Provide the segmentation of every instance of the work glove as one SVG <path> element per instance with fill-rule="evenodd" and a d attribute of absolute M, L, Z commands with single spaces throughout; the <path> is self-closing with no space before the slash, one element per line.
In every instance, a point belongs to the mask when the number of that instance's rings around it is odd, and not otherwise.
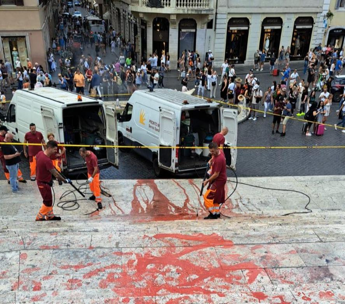
<path fill-rule="evenodd" d="M 88 183 L 92 183 L 93 179 L 93 177 L 91 177 L 88 179 Z"/>
<path fill-rule="evenodd" d="M 67 178 L 66 180 L 65 178 L 66 182 L 67 183 L 71 184 L 73 182 L 71 180 Z"/>

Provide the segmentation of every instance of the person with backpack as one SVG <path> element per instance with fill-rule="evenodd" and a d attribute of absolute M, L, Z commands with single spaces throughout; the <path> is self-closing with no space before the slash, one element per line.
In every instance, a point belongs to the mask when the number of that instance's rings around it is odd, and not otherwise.
<path fill-rule="evenodd" d="M 283 122 L 283 129 L 281 135 L 281 137 L 284 137 L 286 134 L 286 126 L 288 121 L 292 115 L 292 106 L 290 102 L 289 98 L 285 97 L 287 98 L 284 98 L 283 112 L 282 113 L 284 119 Z"/>

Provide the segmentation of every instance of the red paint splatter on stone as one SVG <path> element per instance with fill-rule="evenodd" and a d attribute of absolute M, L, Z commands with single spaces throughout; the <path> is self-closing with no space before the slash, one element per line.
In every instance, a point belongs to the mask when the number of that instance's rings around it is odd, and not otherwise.
<path fill-rule="evenodd" d="M 19 280 L 19 282 L 17 281 L 12 284 L 11 290 L 14 291 L 18 290 L 19 286 L 23 284 L 23 282 Z"/>
<path fill-rule="evenodd" d="M 61 269 L 72 269 L 77 270 L 89 267 L 93 265 L 94 264 L 90 262 L 86 264 L 81 263 L 74 265 L 64 265 L 59 268 Z"/>
<path fill-rule="evenodd" d="M 319 294 L 320 299 L 323 300 L 333 300 L 334 296 L 334 293 L 330 291 L 320 291 Z"/>
<path fill-rule="evenodd" d="M 56 297 L 58 294 L 57 290 L 56 292 L 55 290 L 52 294 L 53 297 Z"/>
<path fill-rule="evenodd" d="M 28 256 L 27 253 L 21 253 L 20 256 L 20 260 L 26 260 Z"/>
<path fill-rule="evenodd" d="M 262 301 L 266 300 L 268 297 L 268 296 L 261 292 L 252 292 L 252 296 L 258 300 L 259 300 L 259 304 Z"/>
<path fill-rule="evenodd" d="M 78 279 L 69 279 L 67 282 L 67 290 L 75 290 L 81 287 L 82 285 L 82 280 Z"/>
<path fill-rule="evenodd" d="M 58 249 L 61 248 L 57 245 L 53 245 L 51 246 L 47 245 L 43 245 L 39 247 L 41 250 L 49 250 Z"/>
<path fill-rule="evenodd" d="M 46 275 L 48 276 L 44 276 L 43 279 L 45 281 L 52 279 L 54 276 L 50 275 Z"/>
<path fill-rule="evenodd" d="M 42 286 L 41 282 L 34 281 L 32 282 L 33 284 L 33 291 L 40 291 L 42 287 Z"/>
<path fill-rule="evenodd" d="M 46 293 L 42 293 L 44 294 L 36 295 L 35 296 L 31 298 L 31 301 L 35 302 L 40 301 L 44 299 L 44 296 L 45 298 L 47 294 Z"/>
<path fill-rule="evenodd" d="M 34 267 L 32 268 L 28 268 L 21 271 L 21 272 L 26 274 L 30 274 L 34 272 L 38 271 L 41 269 L 38 267 Z"/>

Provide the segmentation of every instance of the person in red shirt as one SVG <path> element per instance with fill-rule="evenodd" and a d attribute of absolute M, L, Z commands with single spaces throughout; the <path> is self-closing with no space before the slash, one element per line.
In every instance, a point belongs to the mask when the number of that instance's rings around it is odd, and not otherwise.
<path fill-rule="evenodd" d="M 40 145 L 29 145 L 28 150 L 28 154 L 26 149 L 27 149 L 26 145 L 24 145 L 24 153 L 25 157 L 29 157 L 30 169 L 30 177 L 31 181 L 35 181 L 36 179 L 36 156 L 41 150 L 42 152 L 42 146 Z M 43 144 L 45 143 L 42 133 L 36 131 L 36 127 L 34 123 L 30 123 L 30 132 L 26 132 L 24 139 L 24 143 L 28 143 Z"/>
<path fill-rule="evenodd" d="M 6 178 L 9 184 L 10 183 L 10 179 L 9 181 L 10 175 L 8 170 L 6 167 L 5 159 L 1 149 L 1 144 L 0 146 L 0 161 Z M 6 126 L 1 126 L 0 129 L 0 142 L 4 142 L 5 140 L 5 136 L 8 130 Z M 18 181 L 22 183 L 26 183 L 26 180 L 23 178 L 22 173 L 20 169 L 18 169 Z"/>
<path fill-rule="evenodd" d="M 213 137 L 212 142 L 216 143 L 219 148 L 222 149 L 223 149 L 225 141 L 225 136 L 226 136 L 228 132 L 228 128 L 227 127 L 223 127 L 220 133 L 218 133 Z"/>
<path fill-rule="evenodd" d="M 205 187 L 208 185 L 208 189 L 204 195 L 204 200 L 205 206 L 210 213 L 205 219 L 216 219 L 220 217 L 220 204 L 223 204 L 225 200 L 225 192 L 224 187 L 226 183 L 227 179 L 226 170 L 226 162 L 224 154 L 219 149 L 217 143 L 211 142 L 209 146 L 210 153 L 212 157 L 211 162 L 211 176 L 203 182 Z"/>
<path fill-rule="evenodd" d="M 61 220 L 61 217 L 55 216 L 53 212 L 53 202 L 51 188 L 53 183 L 52 180 L 52 174 L 58 181 L 68 182 L 70 183 L 71 181 L 61 176 L 59 172 L 55 169 L 53 165 L 50 157 L 57 152 L 58 144 L 54 141 L 48 141 L 45 151 L 41 151 L 37 153 L 36 158 L 37 185 L 43 200 L 43 203 L 36 217 L 36 221 Z"/>
<path fill-rule="evenodd" d="M 98 206 L 98 209 L 102 209 L 102 203 L 99 177 L 99 173 L 98 160 L 96 155 L 91 151 L 87 150 L 84 148 L 80 148 L 79 153 L 82 158 L 85 159 L 87 166 L 88 181 L 90 189 L 93 194 L 89 199 L 91 200 L 95 200 Z"/>
<path fill-rule="evenodd" d="M 48 141 L 54 141 L 56 142 L 58 146 L 58 150 L 56 154 L 51 155 L 51 159 L 54 166 L 58 172 L 61 172 L 62 170 L 62 158 L 64 157 L 66 150 L 59 142 L 55 140 L 55 137 L 53 133 L 48 133 L 47 137 L 48 139 Z M 63 182 L 59 181 L 59 185 L 62 185 L 62 183 Z"/>

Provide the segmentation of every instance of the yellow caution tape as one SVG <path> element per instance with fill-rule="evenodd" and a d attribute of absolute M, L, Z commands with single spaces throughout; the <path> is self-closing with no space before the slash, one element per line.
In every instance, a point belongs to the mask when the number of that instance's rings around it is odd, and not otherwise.
<path fill-rule="evenodd" d="M 75 147 L 82 148 L 80 147 L 91 148 L 111 148 L 134 149 L 194 149 L 208 149 L 208 147 L 188 146 L 144 146 L 136 145 L 138 146 L 112 145 L 96 145 L 74 144 L 63 144 L 63 143 L 59 146 L 68 147 Z M 345 146 L 334 146 L 328 145 L 330 146 L 237 146 L 223 147 L 223 149 L 249 150 L 262 149 L 345 149 Z M 0 146 L 3 145 L 39 146 L 43 145 L 39 143 L 29 143 L 7 142 L 0 142 Z"/>

